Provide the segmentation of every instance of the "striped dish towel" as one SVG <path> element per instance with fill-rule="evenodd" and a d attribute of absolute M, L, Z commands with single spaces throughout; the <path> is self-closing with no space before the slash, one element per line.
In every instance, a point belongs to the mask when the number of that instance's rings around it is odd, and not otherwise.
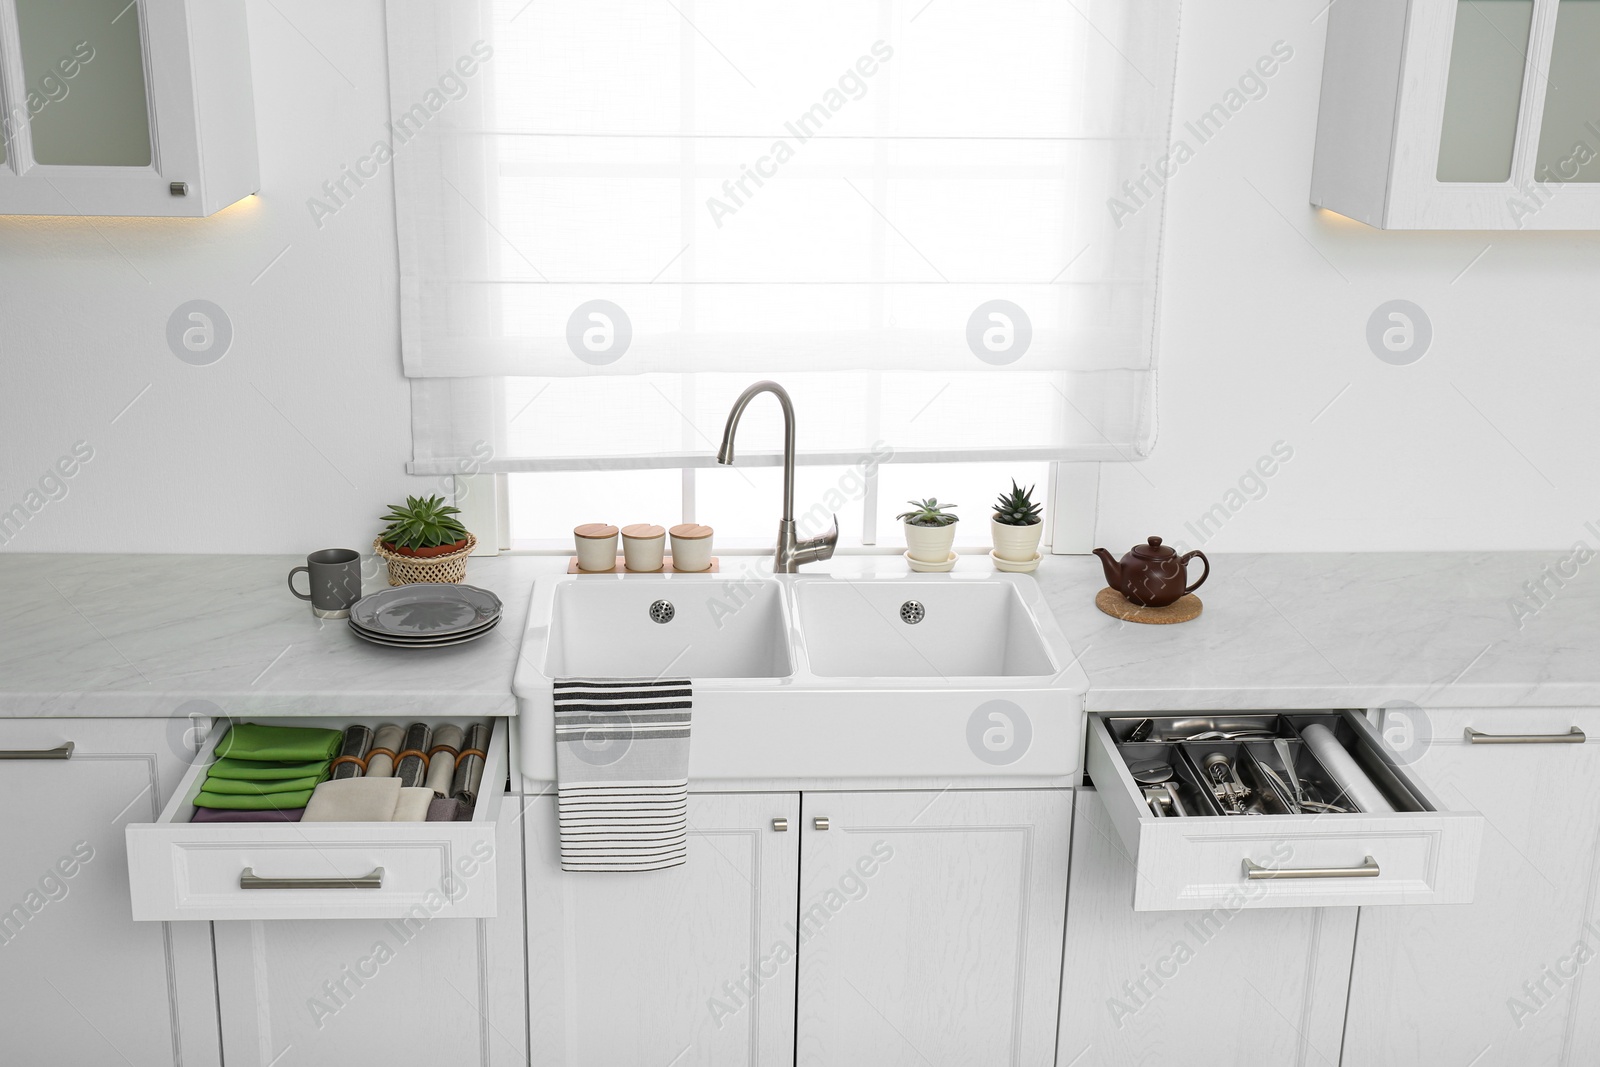
<path fill-rule="evenodd" d="M 554 710 L 562 870 L 571 871 L 629 872 L 659 870 L 683 864 L 686 858 L 687 784 L 692 692 L 689 680 L 625 679 L 562 679 L 554 682 Z"/>

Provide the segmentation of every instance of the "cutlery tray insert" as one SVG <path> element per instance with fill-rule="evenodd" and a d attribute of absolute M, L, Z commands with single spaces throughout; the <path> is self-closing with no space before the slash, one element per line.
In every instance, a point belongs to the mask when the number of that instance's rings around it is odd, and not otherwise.
<path fill-rule="evenodd" d="M 1325 726 L 1371 784 L 1399 812 L 1417 812 L 1429 810 L 1381 755 L 1338 713 L 1249 713 L 1224 715 L 1115 717 L 1105 719 L 1117 752 L 1143 790 L 1145 802 L 1156 817 L 1319 814 L 1357 814 L 1363 810 L 1302 737 L 1305 729 L 1313 725 Z M 1288 751 L 1287 766 L 1278 749 L 1279 740 Z"/>

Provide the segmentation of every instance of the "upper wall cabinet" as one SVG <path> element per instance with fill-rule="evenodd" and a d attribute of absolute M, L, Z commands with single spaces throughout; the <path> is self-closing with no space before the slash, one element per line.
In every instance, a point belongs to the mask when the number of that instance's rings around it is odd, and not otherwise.
<path fill-rule="evenodd" d="M 205 217 L 258 190 L 258 163 L 244 0 L 0 0 L 0 214 Z"/>
<path fill-rule="evenodd" d="M 1313 204 L 1385 229 L 1600 229 L 1600 62 L 1600 0 L 1341 0 L 1331 6 L 1311 197 Z"/>

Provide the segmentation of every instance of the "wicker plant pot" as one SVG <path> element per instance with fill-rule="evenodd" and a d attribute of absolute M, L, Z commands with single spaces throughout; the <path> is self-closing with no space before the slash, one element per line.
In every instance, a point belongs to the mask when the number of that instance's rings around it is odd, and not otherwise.
<path fill-rule="evenodd" d="M 428 558 L 415 557 L 396 553 L 384 547 L 381 537 L 374 540 L 374 552 L 387 562 L 390 586 L 421 583 L 457 583 L 465 580 L 467 559 L 477 545 L 476 537 L 469 533 L 464 547 L 453 552 Z"/>

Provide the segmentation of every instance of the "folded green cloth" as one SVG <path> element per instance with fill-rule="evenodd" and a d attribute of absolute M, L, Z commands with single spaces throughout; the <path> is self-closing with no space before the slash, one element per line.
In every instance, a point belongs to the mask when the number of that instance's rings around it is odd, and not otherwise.
<path fill-rule="evenodd" d="M 244 795 L 222 794 L 205 791 L 199 792 L 194 801 L 195 807 L 228 810 L 282 810 L 303 808 L 312 796 L 312 789 L 298 791 L 274 793 L 259 795 Z"/>
<path fill-rule="evenodd" d="M 317 761 L 330 759 L 339 751 L 343 733 L 338 730 L 296 727 L 280 727 L 243 723 L 233 726 L 217 747 L 215 754 L 220 758 L 261 761 Z"/>
<path fill-rule="evenodd" d="M 294 779 L 323 774 L 328 768 L 328 760 L 319 760 L 308 762 L 280 762 L 237 759 L 218 759 L 207 769 L 209 781 L 221 779 L 252 781 L 268 781 L 286 779 Z"/>
<path fill-rule="evenodd" d="M 214 794 L 257 796 L 289 792 L 303 792 L 312 790 L 329 776 L 325 771 L 321 774 L 301 778 L 270 781 L 250 781 L 208 778 L 203 787 L 203 792 Z"/>

